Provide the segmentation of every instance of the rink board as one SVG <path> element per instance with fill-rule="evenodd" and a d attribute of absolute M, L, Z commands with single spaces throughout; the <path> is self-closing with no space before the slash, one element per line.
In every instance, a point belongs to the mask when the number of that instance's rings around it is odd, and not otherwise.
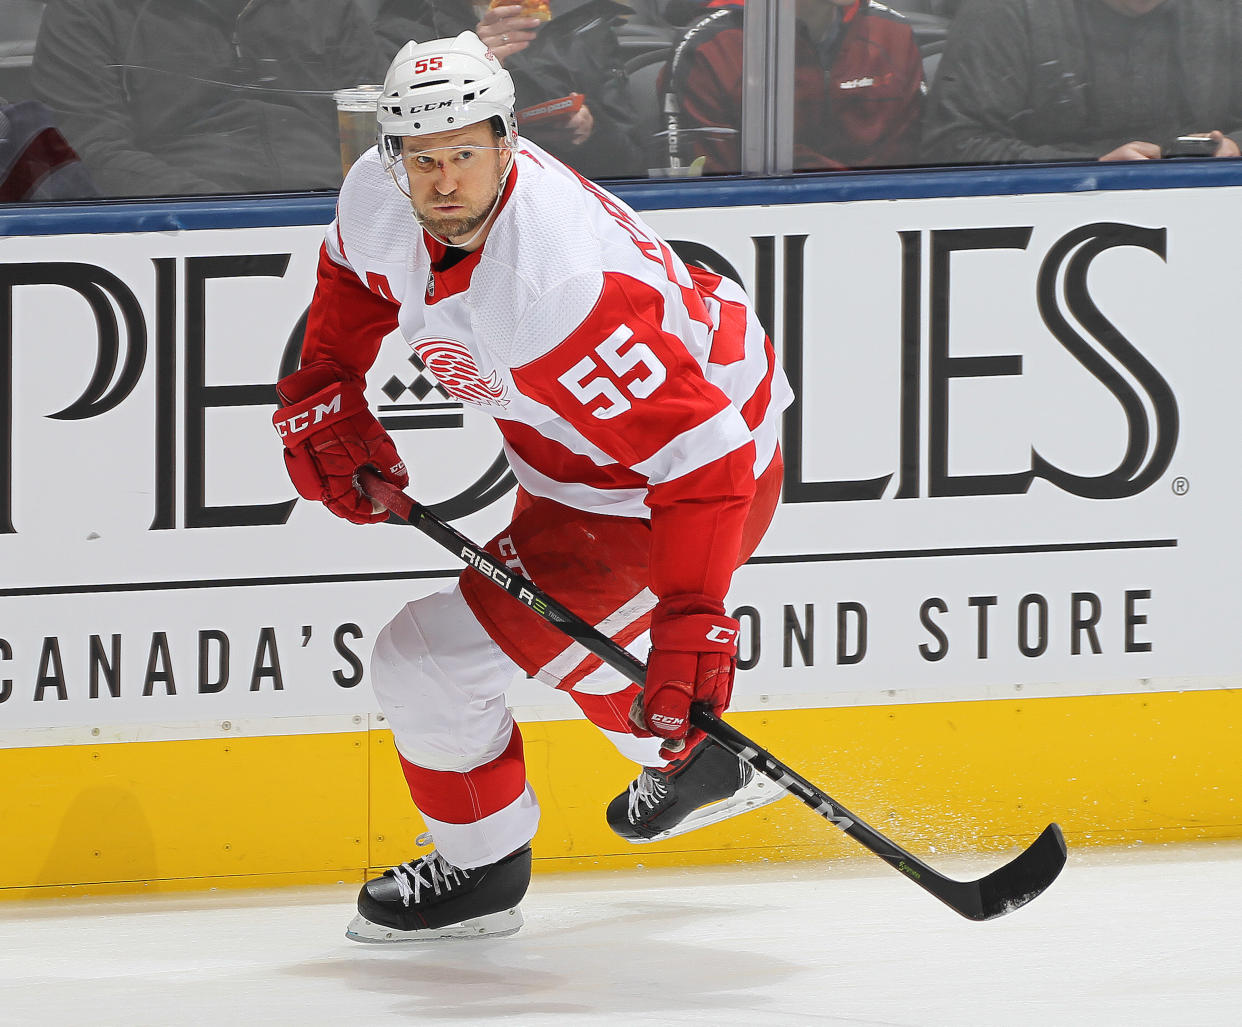
<path fill-rule="evenodd" d="M 1005 850 L 1027 843 L 1051 820 L 1062 824 L 1070 847 L 1242 837 L 1242 692 L 1214 691 L 737 713 L 731 721 L 874 826 L 919 855 Z M 320 734 L 20 748 L 0 751 L 0 773 L 9 784 L 0 795 L 0 898 L 38 897 L 84 888 L 103 892 L 360 881 L 368 872 L 410 859 L 422 824 L 411 806 L 387 730 L 374 729 Z M 654 845 L 631 846 L 611 834 L 604 821 L 603 806 L 629 780 L 630 768 L 586 723 L 536 720 L 522 726 L 530 779 L 542 801 L 542 822 L 534 844 L 538 871 L 869 857 L 856 843 L 791 798 L 729 822 Z"/>
<path fill-rule="evenodd" d="M 1191 312 L 1215 309 L 1236 290 L 1231 240 L 1242 231 L 1242 168 L 1223 162 L 1157 174 L 1128 168 L 833 177 L 626 192 L 680 253 L 743 282 L 800 397 L 781 425 L 787 472 L 774 526 L 728 597 L 743 627 L 733 720 L 847 806 L 916 850 L 1000 849 L 1025 841 L 1055 818 L 1075 845 L 1241 835 L 1237 686 L 1242 680 L 1242 547 L 1238 547 L 1237 392 L 1242 354 Z M 375 634 L 402 604 L 453 582 L 453 557 L 398 523 L 360 530 L 293 496 L 270 425 L 276 377 L 292 369 L 330 199 L 0 211 L 0 779 L 0 888 L 8 896 L 70 886 L 129 887 L 361 878 L 366 868 L 410 857 L 417 830 L 366 675 Z M 846 855 L 856 847 L 789 800 L 734 824 L 661 846 L 626 848 L 605 829 L 601 810 L 633 774 L 555 692 L 519 679 L 510 693 L 545 810 L 537 851 L 543 868 Z M 367 394 L 413 470 L 414 492 L 479 541 L 503 528 L 513 498 L 495 426 L 426 377 L 399 339 L 387 341 Z"/>

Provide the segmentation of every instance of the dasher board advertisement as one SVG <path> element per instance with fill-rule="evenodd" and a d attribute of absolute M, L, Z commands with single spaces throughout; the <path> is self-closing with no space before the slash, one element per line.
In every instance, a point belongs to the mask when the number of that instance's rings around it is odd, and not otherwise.
<path fill-rule="evenodd" d="M 784 421 L 785 490 L 775 521 L 756 557 L 736 574 L 728 602 L 742 624 L 737 709 L 1012 695 L 1216 687 L 1239 674 L 1237 391 L 1242 355 L 1229 338 L 1238 188 L 1062 195 L 942 198 L 649 212 L 645 217 L 683 257 L 740 280 L 754 300 L 799 397 Z M 4 239 L 0 252 L 0 731 L 374 712 L 365 666 L 375 634 L 403 603 L 449 584 L 459 569 L 452 557 L 406 526 L 355 527 L 294 496 L 271 424 L 275 379 L 295 366 L 323 225 Z M 412 470 L 411 492 L 481 543 L 504 526 L 514 493 L 493 422 L 443 387 L 398 336 L 389 338 L 368 380 L 367 397 Z M 570 704 L 535 682 L 516 680 L 510 701 L 527 718 L 569 716 Z"/>

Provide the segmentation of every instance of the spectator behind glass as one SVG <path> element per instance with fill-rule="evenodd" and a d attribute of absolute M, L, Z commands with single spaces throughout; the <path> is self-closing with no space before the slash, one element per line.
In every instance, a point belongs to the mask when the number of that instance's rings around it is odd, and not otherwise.
<path fill-rule="evenodd" d="M 616 26 L 631 9 L 613 0 L 551 0 L 552 21 L 544 22 L 523 14 L 518 0 L 495 9 L 466 0 L 385 0 L 375 24 L 376 33 L 387 43 L 386 57 L 391 58 L 405 42 L 457 36 L 461 31 L 475 31 L 511 74 L 516 88 L 519 131 L 587 177 L 598 178 L 646 175 L 646 167 L 634 139 L 635 118 L 629 102 Z M 583 106 L 566 122 L 537 122 L 522 116 L 521 109 L 565 97 L 574 92 L 584 96 Z"/>
<path fill-rule="evenodd" d="M 365 18 L 349 0 L 59 0 L 48 6 L 38 38 L 32 70 L 33 84 L 105 196 L 182 195 L 336 188 L 342 179 L 333 89 L 379 80 L 386 62 Z"/>
<path fill-rule="evenodd" d="M 871 0 L 797 0 L 798 33 L 795 50 L 795 170 L 904 165 L 917 156 L 919 123 L 924 93 L 921 57 L 908 22 L 899 14 Z M 660 90 L 672 93 L 679 105 L 678 138 L 669 136 L 682 166 L 702 155 L 705 173 L 737 172 L 740 167 L 740 137 L 743 73 L 743 0 L 703 0 L 693 5 L 695 16 L 682 34 L 668 72 L 661 79 Z"/>
<path fill-rule="evenodd" d="M 1242 4 L 1237 0 L 976 0 L 965 5 L 956 18 L 932 90 L 924 128 L 925 160 L 941 163 L 1151 159 L 1167 154 L 1179 135 L 1209 135 L 1216 147 L 1206 155 L 1237 157 L 1242 136 Z"/>

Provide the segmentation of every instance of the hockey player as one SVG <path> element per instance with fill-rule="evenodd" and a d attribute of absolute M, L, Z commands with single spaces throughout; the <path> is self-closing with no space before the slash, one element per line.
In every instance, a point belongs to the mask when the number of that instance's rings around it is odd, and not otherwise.
<path fill-rule="evenodd" d="M 398 487 L 409 483 L 405 464 L 363 398 L 364 379 L 383 337 L 396 327 L 447 391 L 464 403 L 495 416 L 519 489 L 511 523 L 487 549 L 625 646 L 651 632 L 646 687 L 641 691 L 470 569 L 451 588 L 407 604 L 378 635 L 371 659 L 372 686 L 392 729 L 412 798 L 427 824 L 436 849 L 365 884 L 348 936 L 373 941 L 507 934 L 519 928 L 539 810 L 525 774 L 521 735 L 504 701 L 504 691 L 519 669 L 569 693 L 586 715 L 642 772 L 606 809 L 611 828 L 631 842 L 651 841 L 722 819 L 779 797 L 780 791 L 722 748 L 687 729 L 691 702 L 724 711 L 732 690 L 738 626 L 722 604 L 733 570 L 755 549 L 775 510 L 781 477 L 777 425 L 792 393 L 744 293 L 728 279 L 686 265 L 627 205 L 517 135 L 511 78 L 473 32 L 403 47 L 388 72 L 379 105 L 379 145 L 354 164 L 323 246 L 299 370 L 278 382 L 282 408 L 274 416 L 296 490 L 355 523 L 379 522 L 388 516 L 354 487 L 355 470 L 370 465 Z"/>

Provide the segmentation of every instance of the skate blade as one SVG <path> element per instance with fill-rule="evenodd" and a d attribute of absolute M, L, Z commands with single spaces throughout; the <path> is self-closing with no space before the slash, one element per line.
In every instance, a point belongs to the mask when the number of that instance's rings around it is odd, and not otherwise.
<path fill-rule="evenodd" d="M 517 933 L 523 925 L 524 920 L 519 908 L 515 907 L 508 910 L 471 919 L 441 928 L 412 931 L 403 931 L 375 924 L 360 914 L 356 915 L 346 928 L 345 936 L 352 941 L 373 944 L 388 944 L 415 943 L 448 939 L 474 939 L 510 936 Z"/>
<path fill-rule="evenodd" d="M 633 844 L 644 844 L 657 842 L 699 829 L 765 806 L 783 797 L 787 793 L 769 779 L 756 773 L 751 782 L 745 787 L 727 798 L 695 810 L 673 828 L 649 838 L 636 837 L 627 839 Z"/>

